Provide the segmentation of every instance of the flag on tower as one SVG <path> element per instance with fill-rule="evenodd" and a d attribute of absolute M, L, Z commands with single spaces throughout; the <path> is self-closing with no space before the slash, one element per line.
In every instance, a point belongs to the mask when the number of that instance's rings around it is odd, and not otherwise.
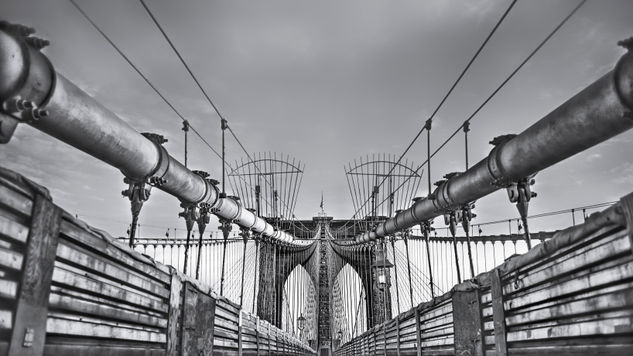
<path fill-rule="evenodd" d="M 323 210 L 324 206 L 323 192 L 322 191 L 321 198 L 320 208 Z"/>

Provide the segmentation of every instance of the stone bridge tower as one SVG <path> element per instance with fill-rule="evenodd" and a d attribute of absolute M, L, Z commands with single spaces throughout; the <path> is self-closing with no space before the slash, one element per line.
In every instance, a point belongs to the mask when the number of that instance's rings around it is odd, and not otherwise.
<path fill-rule="evenodd" d="M 390 269 L 392 265 L 385 256 L 382 245 L 349 247 L 334 239 L 330 231 L 331 217 L 314 217 L 312 221 L 314 243 L 304 246 L 281 245 L 270 241 L 261 243 L 259 265 L 259 291 L 257 299 L 258 316 L 281 328 L 282 312 L 282 295 L 284 283 L 296 266 L 301 265 L 306 269 L 317 292 L 317 338 L 315 348 L 326 355 L 331 354 L 333 343 L 333 335 L 336 331 L 332 329 L 332 286 L 342 268 L 348 263 L 361 279 L 365 297 L 367 324 L 369 328 L 391 319 Z"/>

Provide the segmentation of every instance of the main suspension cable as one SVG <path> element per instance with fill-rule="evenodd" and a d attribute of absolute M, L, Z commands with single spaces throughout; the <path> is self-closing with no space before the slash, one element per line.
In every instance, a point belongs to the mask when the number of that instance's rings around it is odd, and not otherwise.
<path fill-rule="evenodd" d="M 495 25 L 473 56 L 449 89 L 423 126 L 417 133 L 393 166 L 391 168 L 389 172 L 383 178 L 377 187 L 380 187 L 391 174 L 395 168 L 401 161 L 424 131 L 425 129 L 430 131 L 430 124 L 435 116 L 443 106 L 456 87 L 468 71 L 476 59 L 482 51 L 516 3 L 518 0 L 513 0 L 509 6 Z M 353 215 L 351 219 L 355 218 L 357 213 L 371 200 L 367 199 L 356 211 Z M 403 182 L 399 188 L 404 184 Z M 417 169 L 415 173 L 417 175 Z"/>
<path fill-rule="evenodd" d="M 397 191 L 409 180 L 416 174 L 441 150 L 463 129 L 464 125 L 468 125 L 473 119 L 498 93 L 518 72 L 558 31 L 581 7 L 585 4 L 587 0 L 582 0 L 539 44 L 501 83 L 477 108 L 437 149 L 413 172 L 395 189 Z M 379 207 L 389 199 L 383 199 L 378 205 Z"/>

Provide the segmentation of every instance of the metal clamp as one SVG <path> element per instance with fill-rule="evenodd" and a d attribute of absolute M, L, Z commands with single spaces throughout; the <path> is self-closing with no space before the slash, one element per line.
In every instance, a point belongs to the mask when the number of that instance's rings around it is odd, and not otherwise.
<path fill-rule="evenodd" d="M 222 231 L 223 235 L 224 240 L 228 239 L 229 234 L 232 230 L 232 221 L 227 219 L 221 219 L 223 218 L 219 219 L 220 224 L 221 225 L 217 227 Z"/>
<path fill-rule="evenodd" d="M 187 203 L 181 203 L 180 205 L 184 210 L 178 214 L 179 217 L 183 217 L 185 219 L 187 231 L 189 232 L 193 229 L 193 225 L 199 218 L 198 212 L 195 204 Z"/>
<path fill-rule="evenodd" d="M 493 185 L 500 188 L 504 188 L 510 183 L 499 161 L 499 153 L 502 147 L 508 142 L 516 136 L 515 134 L 508 134 L 506 135 L 498 136 L 493 139 L 489 143 L 495 146 L 489 155 L 487 162 L 488 169 L 494 180 Z"/>
<path fill-rule="evenodd" d="M 622 75 L 622 73 L 631 72 L 630 68 L 628 69 L 625 67 L 631 65 L 631 56 L 633 56 L 633 37 L 629 38 L 618 42 L 618 45 L 627 49 L 627 53 L 620 58 L 615 67 L 613 77 L 615 82 L 614 86 L 620 100 L 627 105 L 630 110 L 633 110 L 633 97 L 632 93 L 633 83 L 633 77 Z M 624 116 L 628 118 L 633 118 L 630 112 L 625 112 Z"/>
<path fill-rule="evenodd" d="M 201 237 L 210 221 L 210 210 L 211 208 L 210 204 L 206 203 L 200 203 L 199 206 L 199 212 L 197 220 L 196 220 L 198 227 L 199 235 L 200 233 Z"/>
<path fill-rule="evenodd" d="M 170 157 L 163 144 L 169 141 L 161 135 L 147 132 L 141 134 L 154 143 L 157 148 L 159 152 L 159 161 L 155 168 L 146 178 L 151 185 L 158 187 L 162 186 L 168 182 L 164 177 L 170 166 Z"/>
<path fill-rule="evenodd" d="M 446 210 L 443 215 L 445 224 L 449 226 L 449 230 L 452 236 L 456 236 L 456 232 L 457 222 L 462 220 L 462 213 L 461 209 L 457 209 L 459 210 Z"/>
<path fill-rule="evenodd" d="M 470 223 L 477 215 L 472 211 L 475 207 L 474 203 L 468 203 L 461 208 L 461 223 L 465 233 L 468 234 L 470 229 Z"/>
<path fill-rule="evenodd" d="M 144 181 L 135 180 L 125 177 L 124 176 L 123 182 L 128 185 L 128 189 L 122 191 L 121 194 L 129 199 L 131 203 L 132 209 L 132 214 L 138 214 L 140 211 L 144 202 L 148 200 L 151 192 L 151 187 L 145 187 L 146 182 Z"/>

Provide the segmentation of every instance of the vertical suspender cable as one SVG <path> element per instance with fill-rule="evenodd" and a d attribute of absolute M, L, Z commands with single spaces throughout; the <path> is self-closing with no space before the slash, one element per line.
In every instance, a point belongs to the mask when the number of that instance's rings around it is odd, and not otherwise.
<path fill-rule="evenodd" d="M 400 313 L 400 307 L 399 288 L 398 277 L 397 262 L 396 253 L 395 240 L 395 236 L 392 236 L 391 239 L 392 250 L 393 258 L 394 270 L 396 289 L 397 314 L 399 315 Z"/>
<path fill-rule="evenodd" d="M 465 232 L 468 255 L 471 274 L 471 278 L 475 277 L 474 265 L 472 256 L 470 234 L 469 230 L 470 216 L 466 215 L 470 213 L 470 208 L 471 204 L 470 203 L 467 205 L 467 209 L 462 210 L 462 223 Z M 466 172 L 469 168 L 468 151 L 468 133 L 470 130 L 470 121 L 465 121 L 463 125 L 464 136 L 465 140 L 465 160 Z"/>
<path fill-rule="evenodd" d="M 405 245 L 406 255 L 407 265 L 408 279 L 409 289 L 410 303 L 410 307 L 413 308 L 414 307 L 413 298 L 413 290 L 411 276 L 411 263 L 410 259 L 408 235 L 409 231 L 405 231 L 404 235 L 402 236 L 404 237 L 403 241 Z"/>

